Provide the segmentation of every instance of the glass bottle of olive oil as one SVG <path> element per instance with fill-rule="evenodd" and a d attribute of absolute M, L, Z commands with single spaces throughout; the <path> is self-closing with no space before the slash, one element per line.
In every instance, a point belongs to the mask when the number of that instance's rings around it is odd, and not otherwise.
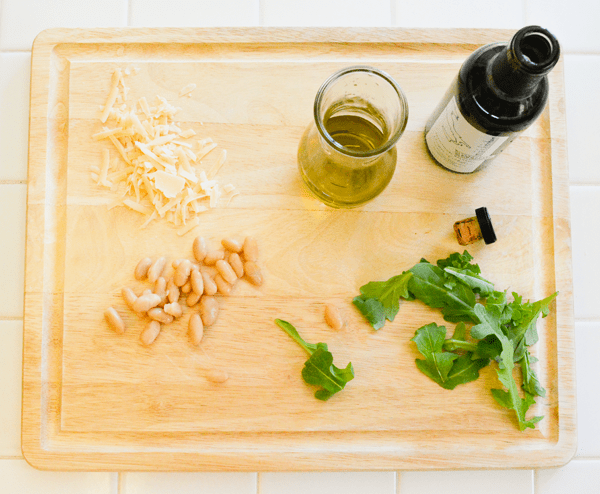
<path fill-rule="evenodd" d="M 329 206 L 343 208 L 355 207 L 365 203 L 380 194 L 390 182 L 395 170 L 397 153 L 395 145 L 404 130 L 408 116 L 408 106 L 402 90 L 390 76 L 376 69 L 361 66 L 347 68 L 331 76 L 323 85 L 317 94 L 314 108 L 315 122 L 308 126 L 301 140 L 298 153 L 298 161 L 301 174 L 307 186 L 316 197 Z"/>

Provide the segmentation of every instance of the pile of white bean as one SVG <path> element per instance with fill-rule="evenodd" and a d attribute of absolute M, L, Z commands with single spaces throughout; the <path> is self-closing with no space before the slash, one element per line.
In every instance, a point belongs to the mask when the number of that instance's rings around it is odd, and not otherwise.
<path fill-rule="evenodd" d="M 246 237 L 243 243 L 233 238 L 222 239 L 223 250 L 209 250 L 204 237 L 197 237 L 192 244 L 194 260 L 183 258 L 168 263 L 166 256 L 154 260 L 148 257 L 140 260 L 135 269 L 134 275 L 137 280 L 146 280 L 153 284 L 153 290 L 147 289 L 139 296 L 131 289 L 126 287 L 122 289 L 122 296 L 127 306 L 142 318 L 148 317 L 150 320 L 140 336 L 141 343 L 146 346 L 151 345 L 160 333 L 162 324 L 168 324 L 183 316 L 182 295 L 186 296 L 186 306 L 199 309 L 190 314 L 188 325 L 188 332 L 191 344 L 200 345 L 205 328 L 211 326 L 217 320 L 219 309 L 216 294 L 229 295 L 237 280 L 243 277 L 252 284 L 257 286 L 262 284 L 262 274 L 257 264 L 258 256 L 258 248 L 256 240 L 251 237 Z M 125 333 L 125 324 L 118 313 L 113 307 L 109 307 L 104 314 L 109 325 L 117 334 Z"/>

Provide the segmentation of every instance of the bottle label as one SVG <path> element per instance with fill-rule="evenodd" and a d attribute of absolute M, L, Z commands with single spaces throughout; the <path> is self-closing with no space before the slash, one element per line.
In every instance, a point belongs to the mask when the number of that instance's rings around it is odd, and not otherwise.
<path fill-rule="evenodd" d="M 463 116 L 459 109 L 455 95 L 450 101 L 426 134 L 426 141 L 430 152 L 437 161 L 449 169 L 457 172 L 468 173 L 473 171 L 485 161 L 491 158 L 498 147 L 507 140 L 510 136 L 492 136 L 484 133 L 473 127 Z"/>

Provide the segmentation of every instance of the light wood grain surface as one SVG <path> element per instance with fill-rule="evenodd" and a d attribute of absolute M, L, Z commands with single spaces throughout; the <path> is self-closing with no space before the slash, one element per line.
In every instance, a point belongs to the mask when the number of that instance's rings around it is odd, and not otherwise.
<path fill-rule="evenodd" d="M 471 175 L 455 175 L 435 165 L 425 151 L 423 125 L 463 61 L 478 45 L 511 38 L 512 31 L 489 30 L 311 29 L 144 29 L 52 30 L 42 33 L 34 43 L 32 66 L 23 381 L 23 453 L 38 468 L 68 470 L 341 470 L 547 467 L 566 463 L 576 450 L 572 286 L 562 63 L 552 72 L 550 103 L 542 116 L 489 167 Z M 488 389 L 497 386 L 494 368 L 485 368 L 479 380 L 451 391 L 443 390 L 415 369 L 416 348 L 409 340 L 420 325 L 442 321 L 438 313 L 416 302 L 402 304 L 395 322 L 375 333 L 350 304 L 362 284 L 400 273 L 424 257 L 433 261 L 459 249 L 451 226 L 483 205 L 489 208 L 499 240 L 494 245 L 475 244 L 469 250 L 496 288 L 514 290 L 533 300 L 561 290 L 549 317 L 539 323 L 540 341 L 534 349 L 541 380 L 548 392 L 531 413 L 546 415 L 535 431 L 519 432 L 511 414 L 496 405 Z M 142 231 L 143 216 L 124 208 L 106 209 L 115 196 L 90 181 L 89 165 L 99 164 L 104 142 L 92 141 L 91 134 L 100 130 L 98 106 L 104 104 L 114 68 L 139 67 L 139 74 L 128 77 L 131 98 L 162 96 L 183 109 L 176 118 L 202 136 L 210 136 L 230 153 L 219 180 L 233 183 L 241 193 L 229 204 L 201 215 L 201 226 L 181 238 L 170 224 L 154 223 Z M 300 136 L 312 117 L 313 98 L 320 84 L 335 70 L 357 63 L 374 65 L 390 73 L 404 89 L 411 109 L 407 129 L 398 145 L 398 165 L 393 181 L 380 197 L 358 210 L 340 211 L 324 207 L 304 190 L 297 168 L 296 153 Z M 222 237 L 252 235 L 259 240 L 265 283 L 259 289 L 241 281 L 230 297 L 219 300 L 222 311 L 216 324 L 207 330 L 200 350 L 188 344 L 185 318 L 165 329 L 152 347 L 144 348 L 137 339 L 144 324 L 127 310 L 118 292 L 125 285 L 140 290 L 145 284 L 133 280 L 133 270 L 140 257 L 191 257 L 191 240 L 200 233 L 216 247 Z M 352 360 L 357 378 L 327 403 L 317 401 L 299 376 L 306 356 L 273 322 L 276 316 L 293 322 L 308 341 L 327 341 L 339 367 Z M 349 318 L 347 328 L 335 333 L 325 324 L 322 312 L 327 302 L 335 302 Z M 121 312 L 129 329 L 122 337 L 110 332 L 101 314 L 111 304 Z M 227 368 L 230 379 L 220 386 L 206 380 L 207 368 Z M 198 85 L 191 98 L 178 98 L 178 91 L 191 82 Z"/>

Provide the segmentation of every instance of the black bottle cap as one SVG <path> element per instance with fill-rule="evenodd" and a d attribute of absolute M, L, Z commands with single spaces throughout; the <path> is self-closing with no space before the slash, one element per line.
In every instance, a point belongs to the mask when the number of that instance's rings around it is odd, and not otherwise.
<path fill-rule="evenodd" d="M 488 212 L 486 207 L 483 207 L 476 209 L 476 215 L 482 235 L 485 244 L 489 244 L 494 243 L 497 239 L 492 224 L 491 219 Z"/>

